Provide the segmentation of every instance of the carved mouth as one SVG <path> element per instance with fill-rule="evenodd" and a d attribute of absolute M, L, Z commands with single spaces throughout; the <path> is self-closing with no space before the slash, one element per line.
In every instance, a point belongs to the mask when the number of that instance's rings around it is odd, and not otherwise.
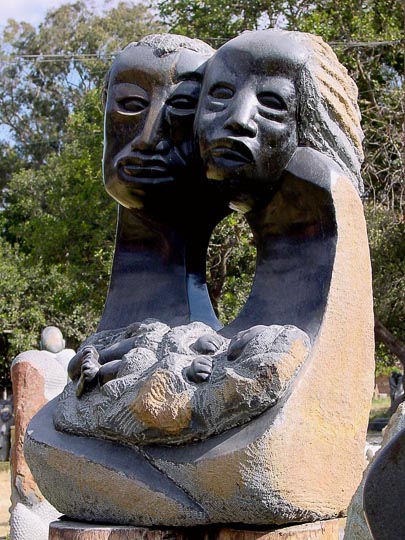
<path fill-rule="evenodd" d="M 215 158 L 219 158 L 225 161 L 234 162 L 237 164 L 246 164 L 254 161 L 254 157 L 252 152 L 246 144 L 239 140 L 228 138 L 217 141 L 209 147 L 208 154 Z"/>
<path fill-rule="evenodd" d="M 136 157 L 126 158 L 118 161 L 117 165 L 118 175 L 125 181 L 129 182 L 148 183 L 155 184 L 167 182 L 173 180 L 172 174 L 166 161 L 160 158 L 153 158 L 143 157 Z"/>

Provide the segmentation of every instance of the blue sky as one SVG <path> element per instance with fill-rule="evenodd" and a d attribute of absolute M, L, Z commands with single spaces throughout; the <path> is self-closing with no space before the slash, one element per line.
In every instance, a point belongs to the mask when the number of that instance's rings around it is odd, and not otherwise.
<path fill-rule="evenodd" d="M 4 27 L 8 19 L 11 18 L 21 21 L 29 22 L 35 26 L 42 20 L 47 10 L 51 8 L 57 7 L 65 3 L 73 3 L 68 0 L 3 0 L 0 10 L 0 27 Z M 111 6 L 117 4 L 116 0 L 105 2 L 105 0 L 95 0 L 91 3 L 97 8 L 102 8 L 106 4 Z"/>

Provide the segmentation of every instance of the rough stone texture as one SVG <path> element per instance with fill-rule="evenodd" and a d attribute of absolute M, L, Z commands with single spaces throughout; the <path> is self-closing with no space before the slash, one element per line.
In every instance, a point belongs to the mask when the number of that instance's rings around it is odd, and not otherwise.
<path fill-rule="evenodd" d="M 202 501 L 216 522 L 237 514 L 243 522 L 251 523 L 288 521 L 309 521 L 344 513 L 352 496 L 360 481 L 363 468 L 363 455 L 369 408 L 373 389 L 373 323 L 370 266 L 366 232 L 361 202 L 350 184 L 343 178 L 334 177 L 332 184 L 332 192 L 338 228 L 336 252 L 327 305 L 319 335 L 314 344 L 310 360 L 298 376 L 291 394 L 277 406 L 249 424 L 249 432 L 242 437 L 235 433 L 218 441 L 215 447 L 191 448 L 186 452 L 167 451 L 165 457 L 153 449 L 149 451 L 156 465 L 179 485 Z M 226 511 L 218 502 L 226 503 Z"/>
<path fill-rule="evenodd" d="M 384 431 L 381 447 L 374 455 L 368 466 L 364 472 L 362 480 L 349 506 L 346 526 L 344 540 L 373 540 L 365 519 L 363 504 L 363 497 L 364 485 L 371 465 L 388 443 L 401 431 L 405 428 L 405 403 L 401 403 L 392 417 Z"/>
<path fill-rule="evenodd" d="M 14 360 L 11 367 L 13 390 L 15 425 L 15 441 L 12 448 L 11 473 L 11 480 L 12 490 L 11 525 L 10 536 L 11 540 L 41 540 L 47 538 L 47 530 L 49 522 L 57 518 L 61 514 L 45 500 L 32 475 L 25 460 L 23 452 L 23 445 L 26 429 L 31 419 L 48 401 L 52 399 L 62 391 L 67 381 L 67 363 L 74 354 L 72 349 L 66 349 L 56 354 L 38 350 L 27 351 L 18 355 Z"/>
<path fill-rule="evenodd" d="M 56 403 L 49 403 L 32 421 L 26 439 L 26 456 L 41 488 L 59 510 L 76 519 L 142 525 L 188 525 L 236 522 L 251 524 L 278 524 L 321 520 L 344 514 L 352 496 L 360 481 L 364 463 L 364 448 L 370 402 L 373 390 L 373 321 L 370 264 L 365 223 L 360 199 L 349 181 L 331 171 L 330 186 L 337 231 L 332 274 L 321 325 L 307 360 L 278 402 L 247 423 L 191 444 L 166 446 L 137 446 L 133 448 L 106 440 L 86 438 L 55 431 L 51 425 Z M 151 366 L 151 374 L 161 367 Z"/>
<path fill-rule="evenodd" d="M 154 530 L 141 528 L 120 526 L 116 527 L 102 526 L 94 526 L 82 523 L 61 521 L 51 523 L 49 540 L 183 540 L 305 540 L 340 540 L 344 525 L 345 519 L 336 519 L 327 521 L 288 527 L 272 531 L 253 531 L 228 528 L 216 528 L 212 527 L 204 528 Z"/>
<path fill-rule="evenodd" d="M 158 322 L 148 321 L 138 329 L 135 339 L 136 345 L 122 360 L 117 379 L 110 381 L 100 388 L 95 388 L 77 400 L 75 392 L 76 383 L 70 383 L 60 398 L 55 418 L 56 429 L 73 433 L 113 439 L 119 442 L 134 444 L 162 443 L 167 444 L 195 441 L 245 423 L 275 404 L 280 397 L 284 394 L 308 356 L 310 347 L 309 338 L 305 333 L 293 326 L 270 326 L 265 328 L 249 342 L 238 357 L 231 362 L 227 357 L 228 339 L 222 337 L 219 350 L 211 356 L 213 364 L 212 372 L 207 382 L 196 384 L 188 380 L 185 371 L 197 355 L 192 345 L 203 335 L 218 335 L 202 323 L 192 323 L 172 329 Z"/>
<path fill-rule="evenodd" d="M 160 525 L 167 523 L 178 525 L 189 525 L 208 522 L 208 517 L 203 508 L 150 463 L 139 450 L 108 441 L 71 435 L 54 430 L 52 421 L 57 402 L 56 398 L 44 407 L 32 420 L 27 433 L 24 447 L 25 453 L 39 485 L 46 496 L 50 496 L 55 507 L 68 510 L 71 517 L 92 522 L 107 522 L 145 526 Z"/>

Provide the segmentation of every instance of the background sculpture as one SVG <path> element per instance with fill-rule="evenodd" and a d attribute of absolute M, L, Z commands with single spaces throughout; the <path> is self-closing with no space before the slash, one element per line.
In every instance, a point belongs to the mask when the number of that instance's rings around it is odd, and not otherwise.
<path fill-rule="evenodd" d="M 12 487 L 11 500 L 10 540 L 46 540 L 48 536 L 48 530 L 49 522 L 59 517 L 60 513 L 45 499 L 31 473 L 24 458 L 23 449 L 23 443 L 27 427 L 31 419 L 45 404 L 56 396 L 62 391 L 68 380 L 67 371 L 68 362 L 74 354 L 74 350 L 65 348 L 65 341 L 61 332 L 57 327 L 47 326 L 41 333 L 40 350 L 31 350 L 20 353 L 13 361 L 11 371 L 15 412 L 15 441 L 12 449 L 11 472 L 11 483 Z"/>
<path fill-rule="evenodd" d="M 10 428 L 14 421 L 13 416 L 13 405 L 12 396 L 7 399 L 0 399 L 0 461 L 8 461 L 10 456 Z"/>
<path fill-rule="evenodd" d="M 246 33 L 225 44 L 207 63 L 194 128 L 202 162 L 193 159 L 185 166 L 186 177 L 171 175 L 163 155 L 146 158 L 145 139 L 163 126 L 177 126 L 162 114 L 172 106 L 167 89 L 181 84 L 166 76 L 182 65 L 181 52 L 159 54 L 165 38 L 150 38 L 154 45 L 129 46 L 113 65 L 107 94 L 105 172 L 106 188 L 129 210 L 121 210 L 110 292 L 98 333 L 88 339 L 71 364 L 73 380 L 58 400 L 49 404 L 33 419 L 26 442 L 27 456 L 47 495 L 63 513 L 78 519 L 142 525 L 191 525 L 217 523 L 280 524 L 326 519 L 343 515 L 361 477 L 369 405 L 373 389 L 373 322 L 370 266 L 364 218 L 360 198 L 361 129 L 354 84 L 329 47 L 318 38 L 305 34 L 272 30 Z M 230 209 L 243 211 L 255 237 L 258 255 L 252 293 L 238 318 L 222 330 L 212 315 L 205 289 L 204 261 L 210 230 Z M 174 128 L 155 138 L 175 146 L 185 132 Z M 147 91 L 151 72 L 163 99 L 154 107 Z M 121 98 L 121 84 L 126 88 L 135 80 L 140 89 Z M 192 66 L 196 74 L 182 78 L 201 80 L 202 61 Z M 191 111 L 188 105 L 178 117 L 194 116 L 195 102 Z M 147 73 L 139 57 L 139 50 L 149 58 Z M 78 467 L 89 475 L 86 483 L 75 473 Z M 186 195 L 179 208 L 176 188 Z"/>

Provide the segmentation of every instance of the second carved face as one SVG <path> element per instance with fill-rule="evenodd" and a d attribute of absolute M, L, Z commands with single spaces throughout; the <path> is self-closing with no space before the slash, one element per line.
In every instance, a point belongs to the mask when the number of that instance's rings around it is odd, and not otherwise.
<path fill-rule="evenodd" d="M 305 56 L 301 51 L 291 50 L 291 45 L 268 36 L 266 32 L 245 33 L 224 45 L 208 63 L 200 100 L 195 129 L 201 155 L 208 179 L 222 182 L 232 205 L 244 207 L 243 211 L 248 211 L 255 198 L 267 197 L 276 186 L 279 178 L 298 145 L 297 119 L 298 103 L 296 84 L 300 66 Z"/>
<path fill-rule="evenodd" d="M 159 197 L 160 186 L 176 183 L 186 178 L 189 184 L 193 178 L 201 176 L 201 171 L 197 171 L 193 143 L 193 121 L 197 145 L 208 180 L 220 180 L 227 202 L 248 212 L 256 199 L 266 199 L 277 187 L 279 178 L 298 145 L 297 117 L 298 113 L 298 100 L 296 82 L 307 53 L 291 46 L 291 40 L 274 32 L 263 31 L 243 34 L 224 45 L 206 65 L 207 55 L 183 48 L 169 54 L 159 56 L 153 48 L 141 44 L 129 46 L 118 57 L 112 67 L 106 105 L 104 164 L 104 176 L 107 191 L 120 203 L 129 208 L 142 208 L 146 196 Z M 206 67 L 204 82 L 201 90 L 202 75 Z"/>
<path fill-rule="evenodd" d="M 201 85 L 203 67 L 208 57 L 195 51 L 182 48 L 172 53 L 159 56 L 154 48 L 140 44 L 127 47 L 116 59 L 110 72 L 105 115 L 105 144 L 103 160 L 105 185 L 108 192 L 121 204 L 129 208 L 142 208 L 146 196 L 158 194 L 159 186 L 171 184 L 190 174 L 193 159 L 192 146 L 192 128 Z"/>

